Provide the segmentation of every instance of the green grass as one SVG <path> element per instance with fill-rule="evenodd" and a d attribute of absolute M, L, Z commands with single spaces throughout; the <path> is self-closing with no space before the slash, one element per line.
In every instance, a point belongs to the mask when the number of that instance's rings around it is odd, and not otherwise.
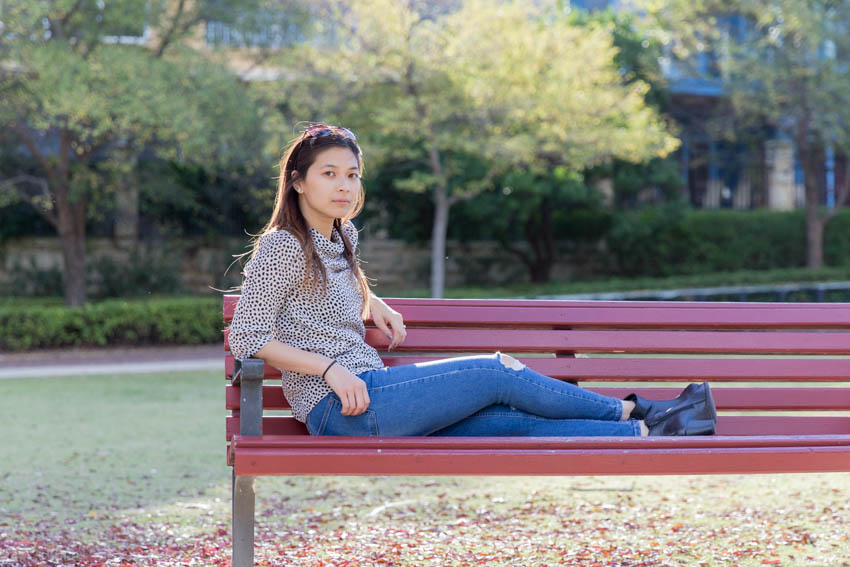
<path fill-rule="evenodd" d="M 392 565 L 410 567 L 456 565 L 741 565 L 848 565 L 850 504 L 846 473 L 809 475 L 586 477 L 268 477 L 257 478 L 257 560 L 268 565 Z M 218 371 L 171 374 L 0 380 L 0 407 L 5 433 L 0 468 L 0 565 L 101 565 L 105 556 L 117 564 L 170 565 L 221 565 L 229 556 L 230 469 L 225 466 L 223 379 Z"/>
<path fill-rule="evenodd" d="M 217 372 L 195 372 L 191 373 L 53 378 L 0 381 L 0 398 L 5 432 L 4 457 L 0 463 L 0 501 L 7 511 L 29 517 L 47 513 L 78 515 L 81 511 L 122 508 L 139 508 L 170 501 L 180 496 L 192 497 L 203 495 L 207 489 L 229 478 L 229 470 L 224 459 L 223 377 Z"/>
<path fill-rule="evenodd" d="M 505 286 L 474 286 L 452 287 L 445 290 L 445 298 L 483 298 L 528 297 L 550 295 L 613 292 L 644 290 L 659 290 L 702 287 L 713 287 L 839 281 L 850 280 L 850 266 L 843 266 L 811 270 L 804 268 L 751 271 L 723 272 L 710 274 L 673 276 L 662 278 L 603 278 L 592 280 L 561 282 L 550 282 L 546 284 L 533 284 L 527 283 Z M 428 288 L 382 289 L 378 281 L 377 294 L 387 297 L 429 297 L 430 293 Z"/>

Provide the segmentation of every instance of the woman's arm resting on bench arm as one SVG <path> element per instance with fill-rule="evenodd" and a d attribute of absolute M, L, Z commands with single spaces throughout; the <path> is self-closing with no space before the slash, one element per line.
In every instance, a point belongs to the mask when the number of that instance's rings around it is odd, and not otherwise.
<path fill-rule="evenodd" d="M 324 377 L 329 386 L 339 397 L 342 403 L 341 415 L 361 415 L 368 407 L 370 402 L 365 382 L 338 363 L 331 365 L 333 359 L 323 355 L 303 350 L 273 339 L 253 355 L 280 369 L 301 373 L 321 376 L 328 369 Z"/>
<path fill-rule="evenodd" d="M 390 351 L 403 342 L 406 337 L 406 331 L 402 315 L 398 312 L 390 307 L 380 298 L 370 292 L 370 306 L 371 316 L 377 328 L 381 330 L 387 337 L 390 342 L 387 350 Z"/>

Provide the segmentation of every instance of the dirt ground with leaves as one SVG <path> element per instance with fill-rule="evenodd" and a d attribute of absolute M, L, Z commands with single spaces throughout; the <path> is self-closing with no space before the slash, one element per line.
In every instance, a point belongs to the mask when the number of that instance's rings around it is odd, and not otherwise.
<path fill-rule="evenodd" d="M 761 476 L 528 478 L 498 477 L 437 478 L 431 477 L 311 477 L 258 479 L 257 565 L 328 566 L 548 566 L 557 565 L 629 567 L 646 566 L 850 565 L 849 509 L 846 474 Z M 230 525 L 228 487 L 212 486 L 204 495 L 137 509 L 103 507 L 80 514 L 34 512 L 61 506 L 61 496 L 44 494 L 44 498 L 60 498 L 50 506 L 36 498 L 32 509 L 6 516 L 0 524 L 0 565 L 229 565 Z"/>

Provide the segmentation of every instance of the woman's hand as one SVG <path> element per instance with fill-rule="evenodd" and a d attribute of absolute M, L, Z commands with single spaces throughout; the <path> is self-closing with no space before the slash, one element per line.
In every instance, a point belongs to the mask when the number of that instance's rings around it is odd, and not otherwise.
<path fill-rule="evenodd" d="M 370 404 L 370 400 L 365 382 L 337 362 L 326 372 L 325 379 L 328 384 L 341 400 L 342 405 L 341 414 L 347 416 L 355 416 L 364 413 Z"/>
<path fill-rule="evenodd" d="M 382 300 L 373 294 L 370 294 L 370 309 L 372 318 L 377 328 L 381 330 L 387 337 L 391 341 L 387 351 L 389 351 L 396 347 L 404 341 L 406 337 L 406 329 L 404 324 L 402 315 L 390 307 Z"/>

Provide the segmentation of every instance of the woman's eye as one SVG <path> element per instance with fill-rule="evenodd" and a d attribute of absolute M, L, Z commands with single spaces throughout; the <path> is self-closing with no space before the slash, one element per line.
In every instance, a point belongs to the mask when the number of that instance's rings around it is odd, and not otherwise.
<path fill-rule="evenodd" d="M 326 175 L 332 176 L 333 174 L 334 176 L 334 172 L 330 171 L 327 171 L 326 173 L 325 171 Z"/>

